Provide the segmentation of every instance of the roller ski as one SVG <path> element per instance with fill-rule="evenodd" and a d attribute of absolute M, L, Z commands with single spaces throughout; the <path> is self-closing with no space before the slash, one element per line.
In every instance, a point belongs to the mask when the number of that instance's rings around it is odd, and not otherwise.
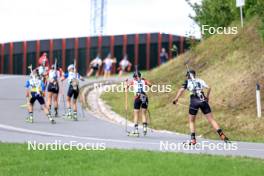
<path fill-rule="evenodd" d="M 146 136 L 147 134 L 147 123 L 143 123 L 143 135 Z"/>
<path fill-rule="evenodd" d="M 197 143 L 196 139 L 190 139 L 192 140 L 183 142 L 183 145 L 190 146 L 195 146 Z"/>
<path fill-rule="evenodd" d="M 77 112 L 73 112 L 72 118 L 74 121 L 78 121 L 77 114 Z"/>
<path fill-rule="evenodd" d="M 130 132 L 129 131 L 127 135 L 133 137 L 139 137 L 140 135 L 138 130 L 134 130 Z"/>
<path fill-rule="evenodd" d="M 56 123 L 52 116 L 51 117 L 51 113 L 50 112 L 47 116 L 51 124 L 55 124 Z"/>
<path fill-rule="evenodd" d="M 231 142 L 227 136 L 221 131 L 219 134 L 220 139 L 224 141 L 226 143 L 231 143 Z"/>
<path fill-rule="evenodd" d="M 138 124 L 135 124 L 134 129 L 133 131 L 128 131 L 128 136 L 139 137 L 139 135 Z"/>
<path fill-rule="evenodd" d="M 26 122 L 31 123 L 33 123 L 33 116 L 30 116 L 26 118 Z"/>
<path fill-rule="evenodd" d="M 78 120 L 77 116 L 77 112 L 72 112 L 70 109 L 69 111 L 65 116 L 64 114 L 64 118 L 71 120 L 77 121 Z"/>
<path fill-rule="evenodd" d="M 67 113 L 63 115 L 63 118 L 66 119 L 72 119 L 72 114 L 71 113 Z"/>
<path fill-rule="evenodd" d="M 56 124 L 56 122 L 50 115 L 49 120 L 51 124 Z"/>

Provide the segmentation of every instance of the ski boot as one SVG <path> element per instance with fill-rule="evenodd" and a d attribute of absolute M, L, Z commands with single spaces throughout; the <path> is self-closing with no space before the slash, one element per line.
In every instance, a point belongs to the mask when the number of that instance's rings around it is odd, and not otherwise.
<path fill-rule="evenodd" d="M 65 114 L 65 118 L 70 119 L 72 119 L 72 110 L 70 109 L 67 110 L 69 111 Z"/>
<path fill-rule="evenodd" d="M 55 116 L 56 118 L 59 117 L 58 112 L 59 111 L 55 110 L 54 118 Z"/>
<path fill-rule="evenodd" d="M 77 112 L 73 112 L 72 118 L 75 122 L 76 121 L 78 120 L 77 116 Z"/>

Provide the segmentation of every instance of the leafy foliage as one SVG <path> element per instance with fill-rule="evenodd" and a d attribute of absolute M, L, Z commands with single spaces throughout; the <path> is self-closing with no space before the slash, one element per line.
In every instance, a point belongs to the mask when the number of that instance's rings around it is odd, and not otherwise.
<path fill-rule="evenodd" d="M 236 7 L 236 1 L 234 0 L 204 0 L 200 3 L 202 4 L 195 3 L 191 3 L 191 1 L 190 0 L 186 0 L 187 3 L 191 6 L 195 13 L 195 16 L 190 16 L 190 18 L 194 20 L 200 27 L 205 24 L 210 26 L 213 27 L 225 27 L 229 26 L 232 22 L 239 19 L 240 15 L 239 10 L 240 9 Z M 264 19 L 264 1 L 262 0 L 247 0 L 245 1 L 245 5 L 243 8 L 243 14 L 246 19 L 257 15 L 258 16 Z M 262 34 L 264 38 L 264 25 L 263 25 L 260 30 Z M 209 37 L 210 35 L 206 30 L 204 36 L 205 37 Z"/>

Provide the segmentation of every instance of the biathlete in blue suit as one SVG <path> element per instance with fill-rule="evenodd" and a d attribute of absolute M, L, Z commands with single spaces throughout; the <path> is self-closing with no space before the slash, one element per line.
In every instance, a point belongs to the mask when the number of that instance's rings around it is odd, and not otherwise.
<path fill-rule="evenodd" d="M 53 118 L 51 116 L 47 107 L 46 107 L 44 98 L 45 92 L 45 85 L 43 81 L 41 79 L 36 70 L 35 70 L 31 72 L 30 79 L 26 81 L 26 87 L 25 85 L 26 89 L 27 87 L 26 96 L 28 100 L 28 111 L 29 115 L 26 119 L 27 122 L 32 123 L 33 123 L 33 107 L 36 100 L 40 103 L 41 106 L 48 118 L 52 124 L 55 124 L 55 122 Z"/>

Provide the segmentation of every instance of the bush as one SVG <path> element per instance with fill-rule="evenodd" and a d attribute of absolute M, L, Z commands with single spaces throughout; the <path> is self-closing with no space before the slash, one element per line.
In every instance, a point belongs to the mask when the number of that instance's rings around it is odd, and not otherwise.
<path fill-rule="evenodd" d="M 225 27 L 229 26 L 232 22 L 239 19 L 240 15 L 239 10 L 240 9 L 236 7 L 236 1 L 234 0 L 203 0 L 201 4 L 193 3 L 190 2 L 190 0 L 186 0 L 187 3 L 191 6 L 194 11 L 196 15 L 194 16 L 190 16 L 190 18 L 194 20 L 200 27 L 205 24 L 210 26 L 213 27 Z M 245 18 L 250 18 L 257 15 L 258 16 L 262 18 L 263 24 L 261 28 L 260 29 L 261 34 L 264 39 L 264 1 L 262 0 L 246 0 L 245 3 L 243 14 Z M 211 35 L 209 33 L 205 33 L 203 37 L 207 38 Z"/>

